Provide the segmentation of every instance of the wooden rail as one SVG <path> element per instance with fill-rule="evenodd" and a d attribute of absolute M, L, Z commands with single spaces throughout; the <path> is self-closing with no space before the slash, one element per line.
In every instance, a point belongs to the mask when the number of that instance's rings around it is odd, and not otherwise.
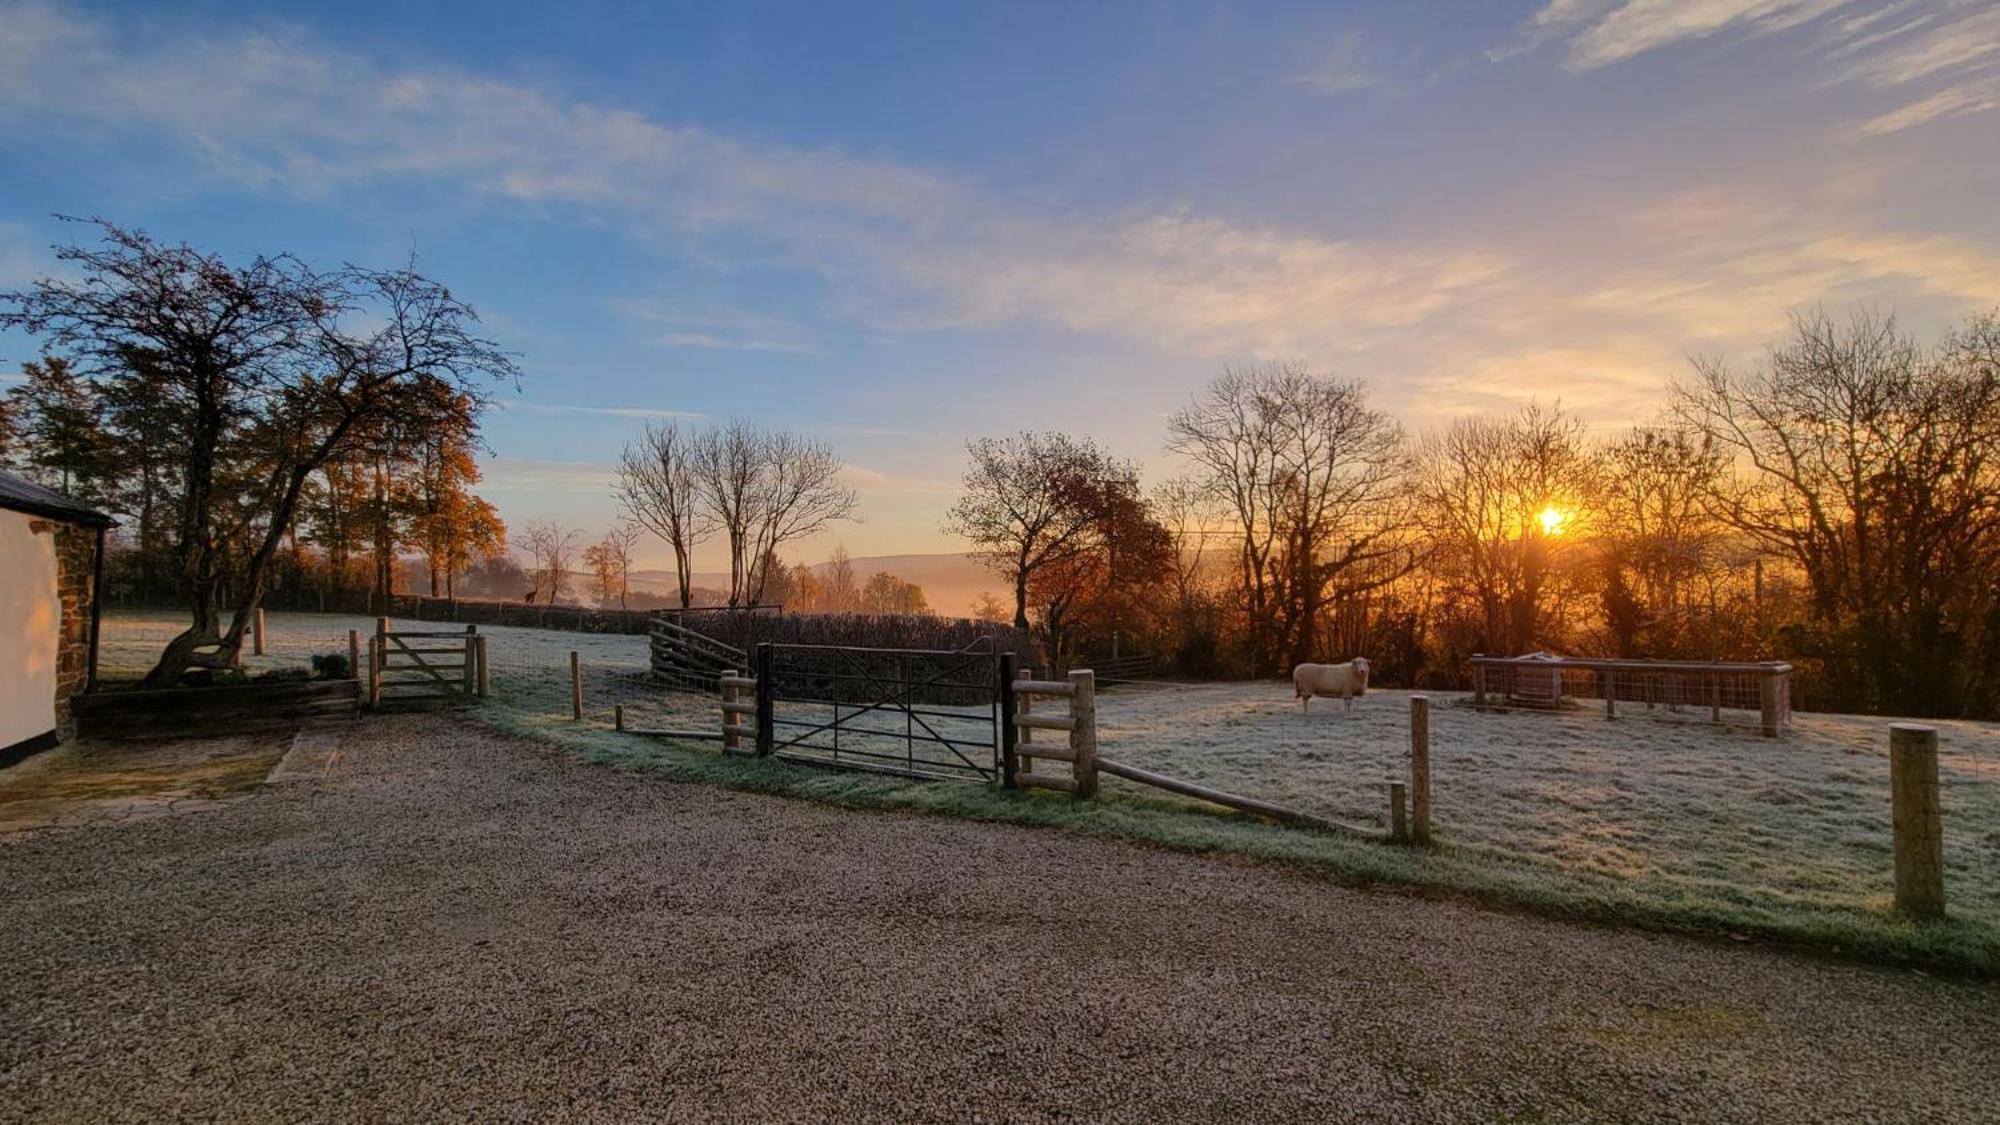
<path fill-rule="evenodd" d="M 1253 798 L 1230 793 L 1109 759 L 1099 758 L 1096 763 L 1097 770 L 1128 780 L 1271 819 L 1372 838 L 1380 836 L 1375 831 Z"/>

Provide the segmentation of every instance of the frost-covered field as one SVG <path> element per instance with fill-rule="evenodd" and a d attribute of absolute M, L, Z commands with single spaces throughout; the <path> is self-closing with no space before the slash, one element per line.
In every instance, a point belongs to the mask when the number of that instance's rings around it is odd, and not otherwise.
<path fill-rule="evenodd" d="M 1769 740 L 1742 728 L 1635 716 L 1607 722 L 1600 712 L 1480 712 L 1464 696 L 1433 695 L 1431 726 L 1434 830 L 1441 841 L 1570 876 L 1725 905 L 1746 900 L 1879 909 L 1892 897 L 1887 719 L 1800 713 L 1789 736 Z M 1286 682 L 1113 690 L 1099 697 L 1100 752 L 1114 758 L 1351 821 L 1386 824 L 1388 781 L 1407 777 L 1409 692 L 1373 691 L 1345 714 L 1339 701 L 1318 701 L 1303 715 Z M 1954 912 L 2000 925 L 2000 726 L 1984 723 L 1938 722 L 1948 893 Z"/>
<path fill-rule="evenodd" d="M 1435 831 L 1454 853 L 1499 872 L 1524 872 L 1562 898 L 1644 903 L 1660 911 L 1755 919 L 1806 910 L 1880 912 L 1891 898 L 1887 723 L 1883 718 L 1801 714 L 1791 735 L 1774 741 L 1742 729 L 1634 716 L 1609 723 L 1598 713 L 1479 713 L 1458 696 L 1434 695 L 1431 724 Z M 1374 691 L 1345 714 L 1337 701 L 1318 701 L 1302 716 L 1287 683 L 1115 688 L 1099 695 L 1100 747 L 1105 756 L 1353 822 L 1385 823 L 1387 782 L 1407 775 L 1407 693 Z M 721 720 L 713 699 L 660 691 L 646 681 L 646 638 L 481 625 L 489 644 L 496 704 L 538 721 L 562 722 L 569 714 L 568 656 L 580 653 L 589 717 L 608 725 L 613 704 L 623 704 L 633 726 L 713 730 Z M 2000 724 L 1939 722 L 1948 897 L 1954 916 L 2000 928 Z M 303 665 L 314 652 L 345 652 L 347 631 L 373 632 L 372 617 L 270 613 L 266 658 L 245 658 L 249 669 Z M 100 670 L 109 679 L 137 677 L 178 627 L 171 613 L 106 613 Z M 1121 779 L 1104 779 L 1110 791 L 1141 792 Z M 397 622 L 412 629 L 448 629 L 435 623 Z"/>

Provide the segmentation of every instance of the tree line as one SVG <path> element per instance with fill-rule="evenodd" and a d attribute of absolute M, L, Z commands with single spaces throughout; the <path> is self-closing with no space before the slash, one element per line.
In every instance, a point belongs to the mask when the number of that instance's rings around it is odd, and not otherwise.
<path fill-rule="evenodd" d="M 1600 437 L 1558 406 L 1531 405 L 1504 416 L 1469 416 L 1417 437 L 1369 402 L 1365 386 L 1283 363 L 1228 370 L 1168 420 L 1166 446 L 1190 471 L 1143 490 L 1135 466 L 1076 436 L 1039 432 L 970 442 L 963 491 L 943 529 L 966 538 L 1012 589 L 1011 615 L 1059 663 L 1103 657 L 1114 635 L 1194 676 L 1272 675 L 1297 662 L 1365 653 L 1386 682 L 1458 687 L 1471 655 L 1545 651 L 1617 657 L 1793 661 L 1803 706 L 1940 716 L 2000 714 L 2000 318 L 1977 316 L 1926 345 L 1900 329 L 1893 318 L 1862 310 L 1840 320 L 1819 311 L 1795 317 L 1792 336 L 1746 367 L 1704 360 L 1673 386 L 1657 420 Z"/>

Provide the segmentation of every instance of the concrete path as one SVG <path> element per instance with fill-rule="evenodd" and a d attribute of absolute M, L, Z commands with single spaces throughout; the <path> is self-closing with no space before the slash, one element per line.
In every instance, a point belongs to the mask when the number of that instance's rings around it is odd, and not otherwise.
<path fill-rule="evenodd" d="M 447 718 L 365 719 L 321 775 L 263 789 L 213 815 L 36 833 L 0 850 L 0 1120 L 522 1119 L 1335 1120 L 1993 1120 L 2000 1107 L 2000 989 L 1738 947 L 1567 924 L 1338 886 L 1290 871 L 1007 826 L 839 809 L 659 781 L 576 763 Z"/>

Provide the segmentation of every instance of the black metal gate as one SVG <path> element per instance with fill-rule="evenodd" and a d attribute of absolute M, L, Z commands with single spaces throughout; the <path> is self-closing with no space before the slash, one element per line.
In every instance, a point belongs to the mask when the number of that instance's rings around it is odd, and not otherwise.
<path fill-rule="evenodd" d="M 916 777 L 994 781 L 1000 779 L 1005 727 L 1011 725 L 1012 654 L 912 649 L 880 649 L 767 643 L 756 646 L 757 751 L 791 760 Z"/>

